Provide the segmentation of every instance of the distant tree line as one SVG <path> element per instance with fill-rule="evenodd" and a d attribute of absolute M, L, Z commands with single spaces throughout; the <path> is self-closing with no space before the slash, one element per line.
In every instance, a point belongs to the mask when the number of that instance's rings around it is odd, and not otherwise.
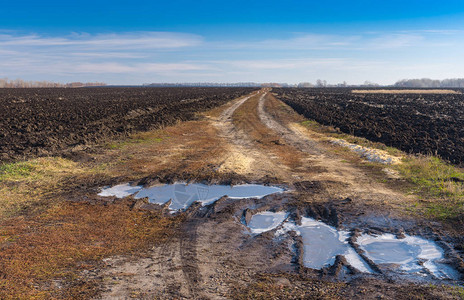
<path fill-rule="evenodd" d="M 227 83 L 204 82 L 198 82 L 196 83 L 149 83 L 143 84 L 143 86 L 152 87 L 261 87 L 262 85 L 261 83 L 249 82 Z"/>
<path fill-rule="evenodd" d="M 379 84 L 368 81 L 366 81 L 362 84 L 352 85 L 348 85 L 346 81 L 342 83 L 332 84 L 326 82 L 328 81 L 324 80 L 318 79 L 315 84 L 313 84 L 309 82 L 300 82 L 300 83 L 296 85 L 296 87 L 301 88 L 309 88 L 316 87 L 320 88 L 327 87 L 377 87 L 381 86 Z"/>
<path fill-rule="evenodd" d="M 105 83 L 97 82 L 90 83 L 90 82 L 85 83 L 79 82 L 64 83 L 59 83 L 47 81 L 27 81 L 20 79 L 10 80 L 7 78 L 0 78 L 0 88 L 64 88 L 62 87 L 69 88 L 80 87 L 101 86 L 105 86 Z"/>
<path fill-rule="evenodd" d="M 317 87 L 321 88 L 328 87 L 377 87 L 381 85 L 366 80 L 363 84 L 352 85 L 348 85 L 346 81 L 342 83 L 332 84 L 329 83 L 325 80 L 318 79 L 314 84 L 310 82 L 301 82 L 297 84 L 279 83 L 274 82 L 264 83 L 249 82 L 227 83 L 202 82 L 194 83 L 149 83 L 143 84 L 143 86 L 152 87 L 291 87 L 308 88 Z"/>
<path fill-rule="evenodd" d="M 434 88 L 464 88 L 464 78 L 447 79 L 441 80 L 435 80 L 427 78 L 420 79 L 404 79 L 399 81 L 394 84 L 394 86 L 399 87 L 413 87 Z"/>

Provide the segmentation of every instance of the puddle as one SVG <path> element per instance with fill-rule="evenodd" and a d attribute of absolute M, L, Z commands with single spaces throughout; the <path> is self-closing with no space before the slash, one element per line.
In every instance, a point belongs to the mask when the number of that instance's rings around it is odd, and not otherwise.
<path fill-rule="evenodd" d="M 288 222 L 284 224 L 283 229 L 275 233 L 279 235 L 289 231 L 294 231 L 302 237 L 303 243 L 303 262 L 306 267 L 316 269 L 320 269 L 332 265 L 335 261 L 337 255 L 343 255 L 351 266 L 365 273 L 374 273 L 369 266 L 356 252 L 348 243 L 349 232 L 345 231 L 339 231 L 332 227 L 322 222 L 309 218 L 302 217 L 301 225 Z"/>
<path fill-rule="evenodd" d="M 140 186 L 131 186 L 128 184 L 120 184 L 122 185 L 117 185 L 113 187 L 103 188 L 101 192 L 97 195 L 106 197 L 110 196 L 114 196 L 118 198 L 123 198 L 134 194 L 141 190 L 143 188 Z"/>
<path fill-rule="evenodd" d="M 320 269 L 334 264 L 337 255 L 343 255 L 351 266 L 364 273 L 375 273 L 369 265 L 355 250 L 348 242 L 350 232 L 337 229 L 315 219 L 302 217 L 301 226 L 289 221 L 285 221 L 288 215 L 283 212 L 276 213 L 264 212 L 253 216 L 248 227 L 255 233 L 259 233 L 275 229 L 282 223 L 282 228 L 276 231 L 275 235 L 280 236 L 290 231 L 294 231 L 301 236 L 303 243 L 303 263 L 307 268 Z M 452 279 L 457 281 L 461 275 L 449 265 L 443 262 L 444 252 L 435 242 L 418 237 L 406 235 L 405 239 L 399 239 L 393 234 L 374 235 L 362 234 L 355 242 L 360 246 L 367 258 L 374 262 L 380 269 L 391 270 L 400 274 L 413 275 L 425 277 L 429 275 L 439 279 Z"/>
<path fill-rule="evenodd" d="M 365 252 L 366 256 L 375 263 L 379 265 L 389 266 L 398 271 L 406 273 L 414 273 L 425 276 L 429 273 L 440 279 L 459 279 L 459 274 L 449 266 L 439 262 L 444 258 L 443 251 L 436 243 L 417 237 L 406 235 L 404 239 L 399 239 L 394 235 L 390 234 L 386 234 L 375 236 L 364 234 L 357 238 L 357 243 Z"/>
<path fill-rule="evenodd" d="M 250 229 L 252 233 L 256 233 L 257 234 L 272 230 L 278 227 L 288 217 L 289 213 L 283 212 L 274 212 L 266 211 L 264 212 L 258 213 L 252 216 L 249 223 L 247 224 Z"/>
<path fill-rule="evenodd" d="M 114 196 L 121 198 L 133 195 L 135 199 L 139 199 L 147 197 L 151 203 L 163 204 L 171 200 L 169 208 L 174 211 L 186 209 L 195 202 L 199 202 L 203 205 L 208 205 L 213 203 L 222 197 L 227 196 L 232 199 L 257 198 L 261 198 L 271 194 L 283 192 L 285 190 L 279 187 L 251 184 L 247 184 L 231 186 L 227 185 L 216 185 L 194 184 L 176 183 L 156 186 L 145 188 L 141 186 L 131 186 L 128 184 L 119 185 L 112 187 L 105 188 L 97 195 L 102 196 Z"/>

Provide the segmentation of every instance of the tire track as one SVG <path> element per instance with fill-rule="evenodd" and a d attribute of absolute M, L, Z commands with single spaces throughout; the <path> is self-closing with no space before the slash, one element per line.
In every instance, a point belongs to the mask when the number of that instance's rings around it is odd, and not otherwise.
<path fill-rule="evenodd" d="M 262 123 L 269 128 L 273 130 L 283 137 L 286 142 L 299 150 L 307 153 L 311 155 L 321 155 L 322 152 L 315 142 L 296 132 L 288 128 L 281 124 L 277 121 L 270 115 L 266 111 L 264 106 L 268 93 L 266 92 L 260 97 L 258 105 L 258 116 Z"/>

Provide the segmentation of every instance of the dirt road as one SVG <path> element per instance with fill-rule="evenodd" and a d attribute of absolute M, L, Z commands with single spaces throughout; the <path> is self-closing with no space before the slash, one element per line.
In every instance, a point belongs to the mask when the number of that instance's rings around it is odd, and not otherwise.
<path fill-rule="evenodd" d="M 233 101 L 204 115 L 202 123 L 188 134 L 191 143 L 200 140 L 206 141 L 195 149 L 186 144 L 177 146 L 190 154 L 184 160 L 175 161 L 175 155 L 170 162 L 170 179 L 185 178 L 185 173 L 209 171 L 209 177 L 196 176 L 207 181 L 275 184 L 287 188 L 287 192 L 258 199 L 235 200 L 224 198 L 209 206 L 194 205 L 184 212 L 186 216 L 181 231 L 167 242 L 143 254 L 143 258 L 122 256 L 105 259 L 105 266 L 94 276 L 103 278 L 102 299 L 125 299 L 129 298 L 148 299 L 158 298 L 167 299 L 300 298 L 334 299 L 339 298 L 388 299 L 419 299 L 454 298 L 454 294 L 445 286 L 430 286 L 428 282 L 400 279 L 385 273 L 370 275 L 342 272 L 344 261 L 338 261 L 334 267 L 319 271 L 305 268 L 302 262 L 301 238 L 291 234 L 276 239 L 273 231 L 253 236 L 242 222 L 244 215 L 267 210 L 290 212 L 294 220 L 306 215 L 319 219 L 335 227 L 353 232 L 363 231 L 418 234 L 435 240 L 446 246 L 449 242 L 438 225 L 408 217 L 403 211 L 415 200 L 392 189 L 392 179 L 379 180 L 380 172 L 365 167 L 349 153 L 333 151 L 335 147 L 323 142 L 321 134 L 309 130 L 301 125 L 303 118 L 273 96 L 268 88 Z M 462 265 L 461 259 L 450 248 L 447 254 L 458 266 Z M 208 129 L 208 140 L 199 136 Z M 151 182 L 145 178 L 143 182 Z"/>

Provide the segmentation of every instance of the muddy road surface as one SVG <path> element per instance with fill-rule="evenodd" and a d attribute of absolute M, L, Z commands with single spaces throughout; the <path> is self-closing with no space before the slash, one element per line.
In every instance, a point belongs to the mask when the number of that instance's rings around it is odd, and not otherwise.
<path fill-rule="evenodd" d="M 154 165 L 154 161 L 148 160 L 140 163 L 148 175 L 132 183 L 148 187 L 155 184 L 182 181 L 205 183 L 240 184 L 252 183 L 278 186 L 286 190 L 260 198 L 233 199 L 224 197 L 209 205 L 193 204 L 184 211 L 167 211 L 166 205 L 162 207 L 143 203 L 135 205 L 141 209 L 164 209 L 166 214 L 177 215 L 182 214 L 185 218 L 178 232 L 163 243 L 139 255 L 107 257 L 100 268 L 88 276 L 101 281 L 101 294 L 96 298 L 109 299 L 257 299 L 283 299 L 454 299 L 459 296 L 459 286 L 464 265 L 459 252 L 453 248 L 457 238 L 448 233 L 440 224 L 405 213 L 415 200 L 413 196 L 403 194 L 394 188 L 397 180 L 365 166 L 362 160 L 351 159 L 331 145 L 323 141 L 321 134 L 311 131 L 302 125 L 304 119 L 289 107 L 275 98 L 270 89 L 263 89 L 205 113 L 201 121 L 185 122 L 177 129 L 171 129 L 170 154 Z M 415 266 L 419 271 L 406 270 L 401 262 L 382 263 L 370 250 L 375 244 L 360 245 L 359 236 L 378 236 L 390 233 L 395 241 L 416 236 L 433 242 L 442 253 L 435 253 L 437 267 L 428 267 L 433 261 L 414 245 L 403 245 L 402 252 L 407 258 L 417 249 Z M 306 240 L 303 231 L 314 225 L 316 220 L 323 222 L 327 232 L 335 236 L 356 259 L 352 260 L 342 253 L 333 258 L 320 269 L 309 268 L 308 258 L 305 254 Z M 252 216 L 265 212 L 262 216 L 271 216 L 273 212 L 279 212 L 286 219 L 254 232 L 249 227 Z M 262 227 L 275 220 L 262 217 Z M 182 144 L 175 145 L 175 134 L 182 137 Z M 450 277 L 436 275 L 443 269 Z M 353 261 L 362 261 L 364 268 Z M 327 243 L 321 235 L 321 243 Z"/>

